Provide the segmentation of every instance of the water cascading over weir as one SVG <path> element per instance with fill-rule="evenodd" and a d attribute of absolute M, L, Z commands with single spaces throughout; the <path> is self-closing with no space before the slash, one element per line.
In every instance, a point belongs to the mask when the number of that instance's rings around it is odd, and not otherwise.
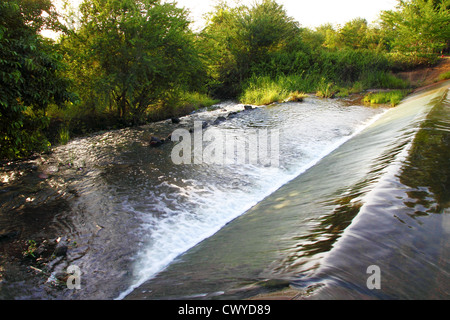
<path fill-rule="evenodd" d="M 306 98 L 303 103 L 292 102 L 247 109 L 236 103 L 222 103 L 213 110 L 191 114 L 174 123 L 169 120 L 138 127 L 104 132 L 72 140 L 66 145 L 55 148 L 52 153 L 15 166 L 7 164 L 0 173 L 0 299 L 240 299 L 277 297 L 283 299 L 447 299 L 449 290 L 450 178 L 450 118 L 447 80 L 411 94 L 396 108 L 369 107 L 338 99 Z M 175 164 L 171 155 L 178 143 L 170 142 L 152 148 L 151 136 L 166 137 L 178 129 L 190 130 L 198 120 L 204 137 L 209 132 L 226 137 L 232 146 L 223 163 L 194 162 Z M 234 161 L 234 151 L 251 149 L 256 132 L 275 133 L 279 157 L 272 163 Z M 70 267 L 76 267 L 81 273 L 80 289 L 69 289 L 62 280 Z"/>

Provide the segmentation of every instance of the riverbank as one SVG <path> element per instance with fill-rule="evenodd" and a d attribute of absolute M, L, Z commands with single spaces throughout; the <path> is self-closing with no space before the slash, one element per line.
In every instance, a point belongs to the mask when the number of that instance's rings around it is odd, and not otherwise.
<path fill-rule="evenodd" d="M 244 87 L 241 95 L 235 98 L 243 104 L 258 105 L 267 105 L 273 103 L 281 103 L 291 101 L 300 101 L 306 97 L 312 95 L 325 98 L 340 98 L 356 101 L 361 98 L 359 103 L 379 103 L 394 106 L 411 90 L 418 90 L 421 86 L 425 86 L 439 81 L 441 76 L 450 71 L 450 57 L 440 58 L 436 66 L 393 74 L 384 72 L 377 72 L 364 74 L 361 80 L 346 86 L 340 86 L 317 76 L 299 75 L 281 76 L 274 79 L 267 77 L 257 77 L 250 79 Z M 65 144 L 71 139 L 107 130 L 121 129 L 136 126 L 187 115 L 199 109 L 209 107 L 220 102 L 204 94 L 194 93 L 184 93 L 182 97 L 177 97 L 175 105 L 158 106 L 152 107 L 147 116 L 140 119 L 128 119 L 118 116 L 115 112 L 104 110 L 100 112 L 94 110 L 88 111 L 72 104 L 68 110 L 62 110 L 54 106 L 48 109 L 44 122 L 50 122 L 44 127 L 37 130 L 41 138 L 34 137 L 26 147 L 22 149 L 27 151 L 18 157 L 24 160 L 29 156 L 36 157 L 34 153 L 49 152 L 53 146 Z M 8 163 L 11 159 L 2 159 L 1 162 Z M 390 96 L 391 91 L 395 91 L 395 97 Z M 369 96 L 377 94 L 376 100 Z"/>
<path fill-rule="evenodd" d="M 310 76 L 302 74 L 301 75 L 279 76 L 275 78 L 267 77 L 255 77 L 249 80 L 238 100 L 242 103 L 257 105 L 267 105 L 273 103 L 280 103 L 290 101 L 301 101 L 305 96 L 312 95 L 323 98 L 344 98 L 361 96 L 361 102 L 375 104 L 387 104 L 393 106 L 397 105 L 408 93 L 444 80 L 445 73 L 450 71 L 450 57 L 443 57 L 438 60 L 437 64 L 431 67 L 421 68 L 409 71 L 395 73 L 385 72 L 376 72 L 362 75 L 360 80 L 354 82 L 346 85 L 339 85 L 322 77 Z M 372 97 L 375 93 L 378 97 Z"/>
<path fill-rule="evenodd" d="M 447 80 L 439 77 L 450 71 L 450 56 L 445 56 L 439 59 L 438 63 L 434 66 L 426 68 L 420 68 L 415 70 L 396 73 L 395 75 L 403 80 L 408 81 L 415 90 L 416 91 L 425 89 L 429 86 L 441 81 Z"/>

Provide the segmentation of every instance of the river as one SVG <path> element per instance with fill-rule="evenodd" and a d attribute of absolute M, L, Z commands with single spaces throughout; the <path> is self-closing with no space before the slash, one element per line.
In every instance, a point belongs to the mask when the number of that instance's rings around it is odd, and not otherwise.
<path fill-rule="evenodd" d="M 74 140 L 46 155 L 22 163 L 3 166 L 0 189 L 0 238 L 1 258 L 0 299 L 242 299 L 287 288 L 296 289 L 302 298 L 448 298 L 448 235 L 450 230 L 448 217 L 449 119 L 446 83 L 412 95 L 398 107 L 391 109 L 354 105 L 348 101 L 307 98 L 301 103 L 292 102 L 245 110 L 243 105 L 225 102 L 208 111 L 193 113 L 175 124 L 168 120 L 139 127 L 105 132 Z M 193 151 L 198 137 L 208 132 L 217 137 L 226 137 L 223 164 L 204 161 L 174 164 L 173 151 L 177 143 L 169 142 L 155 148 L 150 146 L 151 136 L 166 137 L 177 129 L 193 129 L 197 121 L 206 121 L 210 126 L 192 134 Z M 33 269 L 23 264 L 24 244 L 31 239 L 44 254 L 63 242 L 68 251 L 63 255 L 53 256 L 41 264 L 34 260 Z M 239 150 L 250 151 L 254 142 L 268 141 L 276 159 L 270 163 L 239 158 Z M 70 289 L 54 280 L 71 265 L 80 269 L 80 289 Z M 381 289 L 367 289 L 367 268 L 375 264 L 381 271 Z M 220 115 L 228 119 L 213 123 Z M 201 141 L 203 149 L 208 146 L 208 141 Z"/>

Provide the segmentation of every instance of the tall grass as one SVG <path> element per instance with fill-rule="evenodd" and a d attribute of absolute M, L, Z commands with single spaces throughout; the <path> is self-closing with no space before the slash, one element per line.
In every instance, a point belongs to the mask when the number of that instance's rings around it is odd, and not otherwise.
<path fill-rule="evenodd" d="M 306 96 L 303 92 L 314 92 L 316 87 L 316 79 L 310 76 L 305 76 L 301 75 L 277 76 L 274 79 L 268 76 L 253 76 L 245 85 L 239 98 L 240 103 L 259 105 L 266 105 L 274 102 L 291 101 L 301 101 Z"/>
<path fill-rule="evenodd" d="M 211 97 L 205 94 L 197 92 L 184 92 L 181 96 L 178 104 L 176 104 L 176 107 L 184 107 L 189 106 L 195 109 L 212 106 L 213 105 L 219 102 L 219 100 L 211 98 Z"/>
<path fill-rule="evenodd" d="M 239 99 L 241 103 L 257 105 L 266 105 L 275 102 L 279 102 L 285 100 L 289 95 L 289 91 L 281 85 L 268 77 L 258 77 L 252 79 L 244 90 L 242 94 Z"/>
<path fill-rule="evenodd" d="M 70 133 L 69 128 L 65 127 L 61 127 L 59 131 L 58 132 L 58 142 L 62 145 L 64 145 L 68 143 L 70 139 Z"/>
<path fill-rule="evenodd" d="M 367 89 L 371 88 L 388 89 L 406 89 L 411 86 L 408 81 L 401 79 L 388 72 L 382 71 L 376 71 L 372 72 L 366 72 L 362 74 L 360 80 L 363 86 Z"/>
<path fill-rule="evenodd" d="M 365 96 L 363 101 L 366 103 L 375 104 L 389 104 L 393 107 L 400 103 L 403 98 L 407 95 L 409 91 L 407 90 L 393 90 L 395 91 L 382 92 L 374 93 L 370 93 Z"/>
<path fill-rule="evenodd" d="M 319 83 L 318 82 L 316 96 L 323 98 L 330 98 L 334 96 L 336 92 L 336 89 L 334 83 L 332 82 L 327 81 L 325 78 L 322 78 Z"/>
<path fill-rule="evenodd" d="M 314 93 L 318 96 L 328 98 L 336 96 L 343 97 L 369 89 L 406 89 L 410 87 L 410 83 L 391 74 L 392 64 L 387 55 L 367 50 L 353 50 L 349 49 L 337 51 L 323 49 L 323 50 L 310 51 L 308 56 L 302 52 L 298 52 L 274 54 L 270 59 L 253 70 L 254 75 L 242 85 L 240 101 L 244 103 L 264 105 L 273 102 L 285 100 L 292 92 L 301 92 Z"/>
<path fill-rule="evenodd" d="M 275 102 L 279 102 L 287 100 L 293 94 L 302 92 L 315 93 L 318 97 L 329 98 L 336 96 L 343 97 L 353 93 L 359 93 L 371 88 L 376 89 L 400 89 L 404 90 L 410 87 L 409 82 L 396 77 L 390 73 L 382 71 L 375 71 L 371 73 L 365 72 L 354 82 L 341 82 L 341 84 L 337 84 L 328 77 L 318 74 L 307 74 L 303 73 L 296 75 L 280 75 L 275 77 L 265 76 L 252 76 L 246 83 L 239 98 L 241 103 L 260 105 L 266 105 Z M 394 97 L 392 101 L 397 101 Z"/>

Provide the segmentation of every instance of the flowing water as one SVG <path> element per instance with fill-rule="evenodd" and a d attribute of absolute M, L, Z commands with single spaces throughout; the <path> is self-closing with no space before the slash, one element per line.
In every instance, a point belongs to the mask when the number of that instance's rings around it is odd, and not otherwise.
<path fill-rule="evenodd" d="M 395 109 L 376 108 L 354 105 L 345 101 L 308 98 L 302 103 L 286 103 L 243 111 L 243 105 L 225 102 L 212 111 L 200 112 L 181 118 L 179 125 L 166 121 L 140 127 L 106 132 L 78 139 L 55 149 L 53 153 L 22 164 L 10 164 L 3 167 L 0 189 L 0 298 L 117 299 L 240 299 L 292 286 L 305 298 L 352 297 L 398 298 L 407 297 L 448 297 L 448 204 L 448 164 L 449 122 L 446 84 L 415 95 Z M 165 137 L 178 128 L 192 129 L 196 120 L 212 123 L 217 117 L 240 111 L 222 122 L 210 125 L 209 130 L 227 137 L 226 143 L 241 148 L 252 149 L 247 137 L 257 132 L 277 133 L 279 156 L 275 164 L 235 161 L 236 152 L 227 153 L 227 164 L 200 163 L 175 165 L 172 158 L 173 142 L 154 148 L 149 146 L 150 136 Z M 55 245 L 55 240 L 67 245 L 67 255 L 50 258 L 44 267 L 37 264 L 31 271 L 23 265 L 24 243 L 29 240 Z M 81 271 L 81 290 L 71 290 L 62 285 L 55 285 L 55 275 L 76 264 Z M 366 270 L 372 264 L 381 268 L 381 290 L 368 290 Z"/>

